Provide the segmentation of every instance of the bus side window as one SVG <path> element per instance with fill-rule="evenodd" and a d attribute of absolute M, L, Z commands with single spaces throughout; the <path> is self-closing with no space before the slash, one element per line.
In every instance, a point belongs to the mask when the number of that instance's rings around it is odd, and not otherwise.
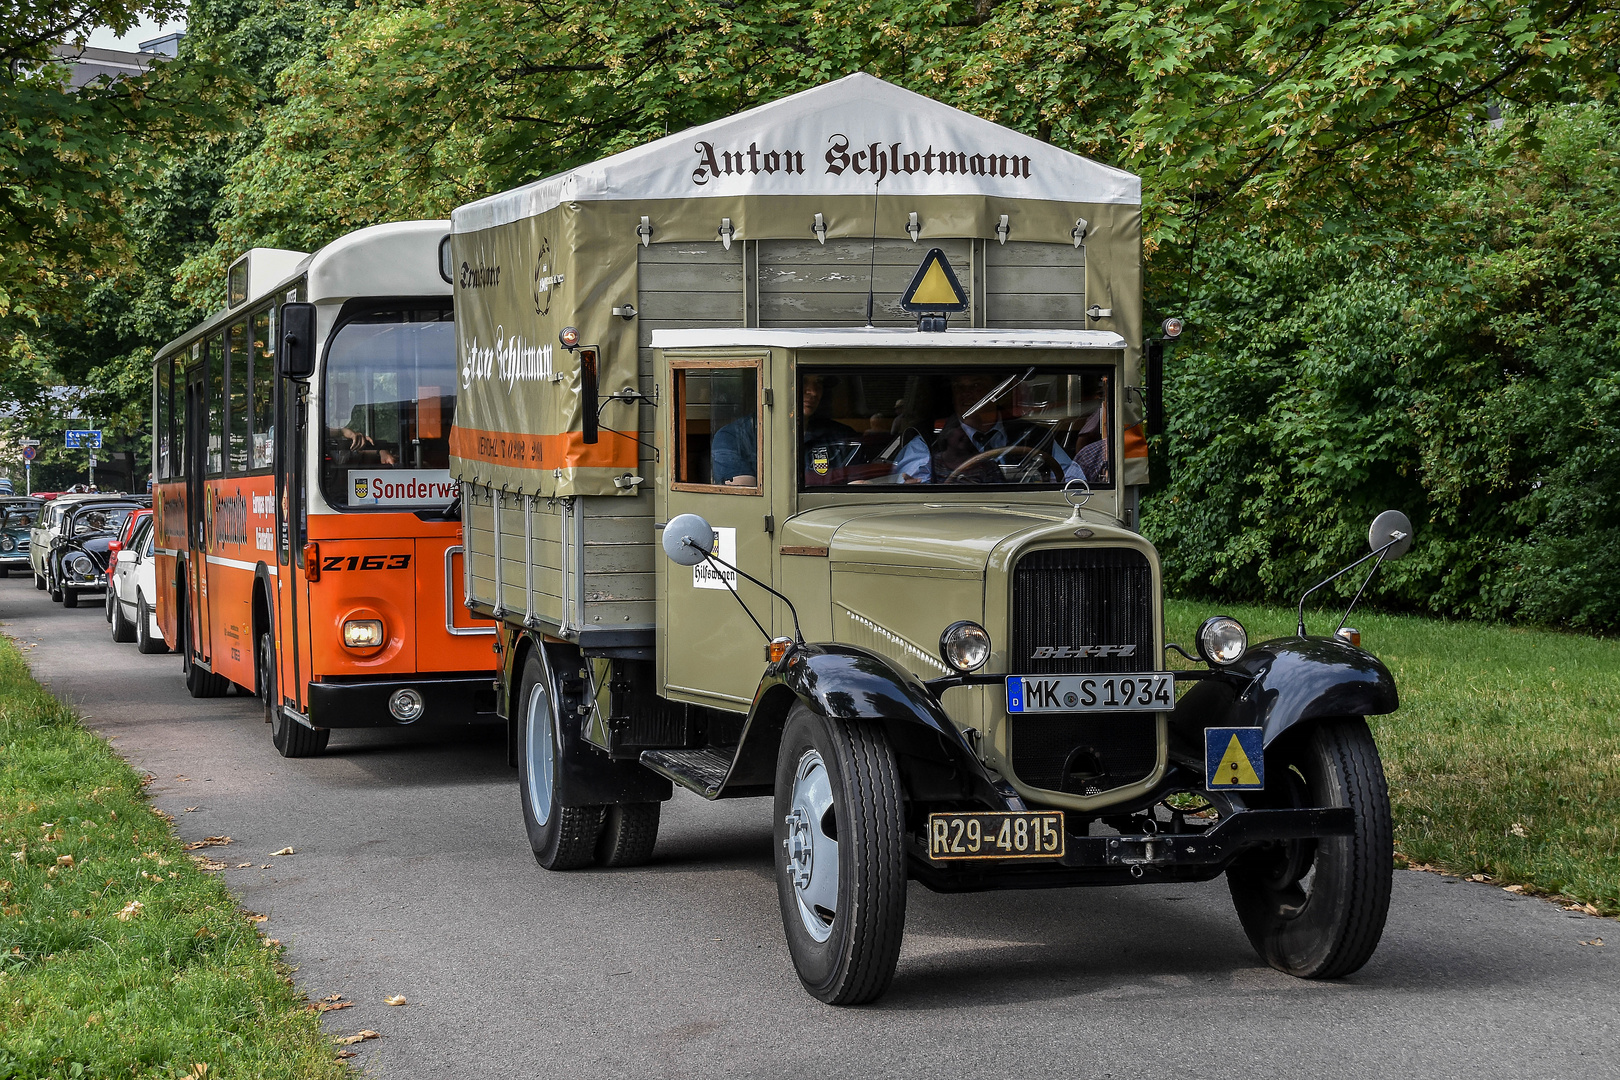
<path fill-rule="evenodd" d="M 223 472 L 224 430 L 224 373 L 221 335 L 215 334 L 207 339 L 205 350 L 205 382 L 207 399 L 205 409 L 207 424 L 206 460 L 205 475 L 217 475 Z"/>
<path fill-rule="evenodd" d="M 252 387 L 251 468 L 256 470 L 270 468 L 273 460 L 273 440 L 274 436 L 273 401 L 274 354 L 272 340 L 270 309 L 256 312 L 252 318 L 253 353 L 252 358 Z"/>
<path fill-rule="evenodd" d="M 157 479 L 165 479 L 171 475 L 171 429 L 172 359 L 165 359 L 157 365 L 156 382 L 156 412 L 154 436 L 155 441 L 153 466 Z"/>
<path fill-rule="evenodd" d="M 237 321 L 230 325 L 227 335 L 227 399 L 229 403 L 228 428 L 228 465 L 230 473 L 239 475 L 249 469 L 249 403 L 251 354 L 248 339 L 248 325 L 246 321 Z"/>

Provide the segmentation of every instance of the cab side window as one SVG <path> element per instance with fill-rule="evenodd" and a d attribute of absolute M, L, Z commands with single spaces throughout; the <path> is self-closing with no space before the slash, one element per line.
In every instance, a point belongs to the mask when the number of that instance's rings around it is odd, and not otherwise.
<path fill-rule="evenodd" d="M 759 495 L 760 455 L 759 447 L 761 362 L 755 359 L 677 362 L 671 366 L 674 397 L 674 489 Z"/>

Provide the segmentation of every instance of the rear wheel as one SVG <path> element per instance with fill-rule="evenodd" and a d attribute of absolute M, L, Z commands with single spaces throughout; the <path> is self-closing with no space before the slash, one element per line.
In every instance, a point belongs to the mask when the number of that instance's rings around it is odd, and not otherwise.
<path fill-rule="evenodd" d="M 1283 842 L 1244 856 L 1227 871 L 1228 883 L 1241 924 L 1260 956 L 1274 968 L 1302 978 L 1336 978 L 1356 971 L 1370 959 L 1382 935 L 1392 890 L 1393 849 L 1390 804 L 1377 746 L 1362 717 L 1324 720 L 1287 734 L 1266 752 L 1267 791 L 1256 806 L 1299 807 L 1350 807 L 1356 821 L 1351 835 Z"/>
<path fill-rule="evenodd" d="M 520 797 L 526 829 L 536 861 L 546 869 L 561 871 L 590 866 L 596 860 L 596 847 L 603 820 L 603 806 L 568 807 L 558 802 L 559 744 L 554 712 L 554 688 L 550 686 L 545 666 L 538 655 L 531 653 L 525 660 L 519 698 L 519 722 Z"/>
<path fill-rule="evenodd" d="M 152 613 L 143 596 L 137 593 L 137 604 L 136 642 L 138 651 L 143 654 L 160 654 L 169 652 L 168 646 L 161 636 L 153 634 L 151 630 Z"/>
<path fill-rule="evenodd" d="M 189 626 L 186 625 L 186 619 L 182 617 L 183 630 L 182 634 L 181 649 L 185 685 L 192 698 L 208 698 L 224 696 L 231 685 L 229 681 L 202 668 L 193 659 L 193 648 Z"/>
<path fill-rule="evenodd" d="M 596 857 L 600 865 L 611 867 L 641 866 L 651 858 L 656 842 L 662 804 L 654 802 L 612 805 L 605 808 L 603 824 L 596 848 Z"/>
<path fill-rule="evenodd" d="M 135 641 L 137 637 L 137 629 L 123 613 L 122 604 L 110 588 L 108 592 L 111 606 L 111 633 L 113 642 L 126 643 Z"/>
<path fill-rule="evenodd" d="M 294 719 L 278 701 L 279 694 L 275 655 L 270 633 L 266 631 L 259 637 L 259 678 L 266 719 L 270 724 L 273 744 L 282 757 L 295 758 L 315 756 L 324 751 L 329 741 L 330 730 L 310 728 Z"/>
<path fill-rule="evenodd" d="M 106 591 L 104 598 L 104 611 L 105 619 L 108 623 L 112 622 L 113 614 L 113 610 L 116 598 L 115 590 L 110 586 Z"/>
<path fill-rule="evenodd" d="M 872 1001 L 883 994 L 893 978 L 903 937 L 906 901 L 903 792 L 895 756 L 882 729 L 871 722 L 831 720 L 798 703 L 789 714 L 779 749 L 775 789 L 775 863 L 781 913 L 789 949 L 801 981 L 810 994 L 831 1005 L 853 1005 Z"/>

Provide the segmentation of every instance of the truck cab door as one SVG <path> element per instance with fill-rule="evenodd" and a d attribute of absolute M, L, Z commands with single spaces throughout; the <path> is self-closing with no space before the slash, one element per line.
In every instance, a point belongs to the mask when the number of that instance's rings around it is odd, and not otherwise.
<path fill-rule="evenodd" d="M 716 531 L 716 556 L 773 586 L 773 536 L 767 530 L 771 445 L 770 411 L 763 406 L 769 369 L 766 356 L 670 359 L 667 372 L 672 404 L 666 437 L 668 478 L 662 521 L 686 512 L 701 515 Z M 747 710 L 764 668 L 764 637 L 732 592 L 733 588 L 763 628 L 773 636 L 784 632 L 773 624 L 773 599 L 759 587 L 707 561 L 691 569 L 667 562 L 657 603 L 659 681 L 666 696 L 735 711 Z"/>

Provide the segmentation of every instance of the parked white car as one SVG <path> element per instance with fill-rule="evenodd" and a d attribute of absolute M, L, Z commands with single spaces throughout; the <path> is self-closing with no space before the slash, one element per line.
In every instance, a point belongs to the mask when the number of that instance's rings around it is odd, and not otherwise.
<path fill-rule="evenodd" d="M 166 653 L 169 649 L 158 623 L 153 600 L 156 592 L 153 519 L 149 516 L 139 525 L 128 546 L 118 552 L 112 570 L 112 586 L 114 598 L 111 623 L 113 640 L 119 642 L 136 642 L 139 652 L 151 654 Z"/>

